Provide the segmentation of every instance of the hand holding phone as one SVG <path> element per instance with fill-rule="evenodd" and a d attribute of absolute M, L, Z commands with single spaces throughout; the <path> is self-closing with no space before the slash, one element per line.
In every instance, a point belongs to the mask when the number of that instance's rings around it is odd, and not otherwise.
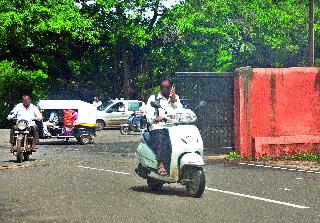
<path fill-rule="evenodd" d="M 170 91 L 170 95 L 169 95 L 171 103 L 172 102 L 176 102 L 176 97 L 174 85 L 173 84 Z"/>

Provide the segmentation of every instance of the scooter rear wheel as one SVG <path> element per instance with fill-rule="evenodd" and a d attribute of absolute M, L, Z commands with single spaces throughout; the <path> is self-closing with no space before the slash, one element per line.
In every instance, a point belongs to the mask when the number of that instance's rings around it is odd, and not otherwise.
<path fill-rule="evenodd" d="M 163 185 L 163 183 L 161 181 L 149 178 L 148 180 L 147 178 L 147 183 L 149 188 L 154 191 L 158 191 L 162 189 Z"/>
<path fill-rule="evenodd" d="M 193 197 L 201 197 L 204 192 L 205 188 L 205 176 L 204 172 L 202 168 L 192 168 L 188 169 L 188 178 L 192 181 L 186 185 L 187 190 L 189 195 Z"/>

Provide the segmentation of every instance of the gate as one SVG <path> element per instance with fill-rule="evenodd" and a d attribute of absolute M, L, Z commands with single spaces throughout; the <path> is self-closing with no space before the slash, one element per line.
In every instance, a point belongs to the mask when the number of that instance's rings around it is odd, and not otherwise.
<path fill-rule="evenodd" d="M 182 103 L 188 108 L 192 109 L 196 114 L 198 118 L 196 124 L 199 129 L 203 139 L 205 148 L 206 148 L 215 153 L 224 153 L 228 152 L 234 148 L 234 73 L 223 73 L 201 72 L 177 72 L 175 80 L 177 92 L 182 100 Z"/>

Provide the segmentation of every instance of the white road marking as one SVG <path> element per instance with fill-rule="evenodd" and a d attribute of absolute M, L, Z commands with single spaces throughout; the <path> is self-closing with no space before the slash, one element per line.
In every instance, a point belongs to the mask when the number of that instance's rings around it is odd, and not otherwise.
<path fill-rule="evenodd" d="M 306 209 L 310 208 L 310 207 L 294 204 L 280 201 L 264 198 L 250 195 L 238 193 L 234 192 L 226 191 L 218 189 L 210 188 L 207 187 L 206 189 L 210 191 L 218 192 L 233 195 L 248 198 L 256 200 L 258 200 L 273 203 L 282 205 L 297 208 L 302 209 Z"/>
<path fill-rule="evenodd" d="M 303 178 L 301 178 L 297 177 L 296 180 L 303 180 Z"/>
<path fill-rule="evenodd" d="M 96 170 L 109 172 L 114 173 L 126 175 L 130 175 L 132 173 L 130 173 L 119 171 L 105 169 L 101 169 L 100 167 L 100 169 L 93 167 L 79 166 L 76 167 L 86 169 Z"/>
<path fill-rule="evenodd" d="M 211 188 L 206 187 L 206 190 L 223 193 L 238 196 L 253 199 L 272 203 L 279 204 L 283 205 L 297 208 L 302 209 L 306 209 L 310 208 L 310 207 L 299 205 L 294 204 L 280 201 L 264 198 L 250 195 L 238 193 L 234 192 Z M 78 168 L 88 169 L 95 170 L 110 172 L 120 174 L 127 175 L 131 175 L 131 173 L 124 172 L 120 171 L 109 170 L 100 168 L 88 167 L 79 165 Z M 291 189 L 283 188 L 286 190 L 290 190 Z"/>
<path fill-rule="evenodd" d="M 260 164 L 248 163 L 241 162 L 237 164 L 242 165 L 243 165 L 259 167 L 269 168 L 285 170 L 294 171 L 310 173 L 320 174 L 320 171 L 318 170 L 313 171 L 309 170 L 299 169 L 283 167 L 276 166 L 264 165 Z M 319 172 L 314 172 L 317 171 Z"/>

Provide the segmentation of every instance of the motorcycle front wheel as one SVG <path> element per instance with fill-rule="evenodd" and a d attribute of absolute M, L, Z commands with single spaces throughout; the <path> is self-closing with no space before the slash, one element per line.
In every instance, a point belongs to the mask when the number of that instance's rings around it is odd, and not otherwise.
<path fill-rule="evenodd" d="M 27 153 L 23 153 L 24 161 L 28 161 L 29 159 L 29 154 Z"/>
<path fill-rule="evenodd" d="M 24 157 L 23 156 L 23 150 L 22 152 L 23 144 L 23 139 L 18 139 L 20 140 L 16 139 L 18 140 L 16 144 L 16 155 L 17 163 L 21 163 L 22 162 Z"/>
<path fill-rule="evenodd" d="M 120 133 L 123 135 L 128 135 L 130 133 L 129 128 L 128 126 L 121 126 L 120 129 Z"/>
<path fill-rule="evenodd" d="M 204 192 L 205 188 L 205 176 L 204 172 L 202 168 L 192 168 L 188 169 L 188 177 L 190 181 L 186 186 L 187 191 L 190 196 L 193 197 L 197 197 L 197 198 L 201 197 Z"/>

